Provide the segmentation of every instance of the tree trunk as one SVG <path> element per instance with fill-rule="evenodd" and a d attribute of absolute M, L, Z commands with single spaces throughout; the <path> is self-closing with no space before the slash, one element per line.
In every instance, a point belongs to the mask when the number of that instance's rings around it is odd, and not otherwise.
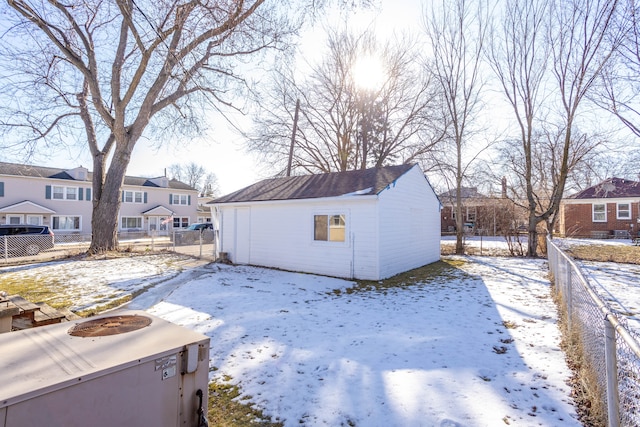
<path fill-rule="evenodd" d="M 105 175 L 99 172 L 104 170 L 104 160 L 102 155 L 94 157 L 94 167 L 98 170 L 94 173 L 93 186 L 94 194 L 92 220 L 92 240 L 88 253 L 95 254 L 118 250 L 118 240 L 117 236 L 118 226 L 118 218 L 121 202 L 120 192 L 131 154 L 125 149 L 121 149 L 118 144 L 108 171 Z"/>

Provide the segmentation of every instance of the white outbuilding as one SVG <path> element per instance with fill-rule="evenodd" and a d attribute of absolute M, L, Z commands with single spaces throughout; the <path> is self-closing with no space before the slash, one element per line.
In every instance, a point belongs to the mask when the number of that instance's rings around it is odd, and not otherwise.
<path fill-rule="evenodd" d="M 363 170 L 267 179 L 210 202 L 212 218 L 216 232 L 218 256 L 237 264 L 246 264 L 353 279 L 379 280 L 440 260 L 440 203 L 430 184 L 418 165 L 399 165 Z"/>

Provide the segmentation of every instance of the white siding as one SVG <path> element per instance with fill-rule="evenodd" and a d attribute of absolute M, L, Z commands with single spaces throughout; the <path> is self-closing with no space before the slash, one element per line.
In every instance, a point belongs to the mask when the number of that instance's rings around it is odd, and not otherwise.
<path fill-rule="evenodd" d="M 380 278 L 386 278 L 402 272 L 440 260 L 440 222 L 439 203 L 436 196 L 419 168 L 414 167 L 386 189 L 380 193 L 379 216 Z"/>
<path fill-rule="evenodd" d="M 4 184 L 4 196 L 0 197 L 0 207 L 6 207 L 21 202 L 28 201 L 52 210 L 56 214 L 44 214 L 42 225 L 52 226 L 51 216 L 80 216 L 80 233 L 91 233 L 92 201 L 85 198 L 87 189 L 92 193 L 91 182 L 87 181 L 79 181 L 3 175 L 0 179 Z M 77 200 L 58 200 L 46 197 L 46 186 L 57 186 L 74 187 L 78 189 Z M 82 189 L 83 200 L 79 200 L 79 190 Z M 65 231 L 53 230 L 57 233 L 63 234 Z M 25 221 L 24 214 L 21 221 Z M 5 220 L 0 220 L 3 225 Z"/>
<path fill-rule="evenodd" d="M 375 199 L 358 197 L 355 201 L 346 200 L 308 200 L 291 202 L 259 203 L 251 205 L 250 224 L 251 234 L 250 239 L 249 264 L 348 278 L 353 277 L 355 271 L 355 277 L 375 279 L 377 254 L 376 247 L 374 214 L 375 208 Z M 327 215 L 340 214 L 346 215 L 346 233 L 344 242 L 335 242 L 315 241 L 313 231 L 314 215 Z M 236 263 L 236 253 L 242 249 L 236 247 L 236 238 L 233 231 L 235 227 L 233 212 L 239 207 L 223 205 L 221 209 L 222 215 L 222 234 L 221 251 L 228 252 L 231 260 Z"/>
<path fill-rule="evenodd" d="M 238 262 L 237 254 L 248 250 L 249 258 L 248 264 L 331 276 L 369 280 L 378 280 L 440 260 L 440 226 L 439 203 L 429 184 L 418 167 L 414 167 L 378 196 L 350 196 L 322 199 L 298 200 L 218 205 L 221 235 L 220 251 L 227 252 L 232 262 Z M 314 241 L 314 215 L 329 215 L 346 214 L 345 242 Z M 236 227 L 236 209 L 250 209 L 248 248 L 239 248 Z"/>

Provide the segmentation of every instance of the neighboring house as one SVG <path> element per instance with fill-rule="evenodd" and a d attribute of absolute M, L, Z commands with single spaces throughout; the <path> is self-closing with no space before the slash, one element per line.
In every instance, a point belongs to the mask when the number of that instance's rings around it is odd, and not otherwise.
<path fill-rule="evenodd" d="M 313 175 L 267 179 L 211 202 L 212 216 L 219 244 L 217 249 L 235 263 L 256 265 L 347 278 L 378 280 L 437 261 L 440 257 L 440 203 L 427 179 L 417 165 L 402 165 L 379 168 Z"/>
<path fill-rule="evenodd" d="M 478 192 L 476 187 L 462 187 L 461 191 L 463 223 L 466 231 L 472 231 L 476 229 L 476 223 L 478 219 L 478 213 L 486 206 L 490 205 L 490 199 Z M 457 204 L 456 189 L 453 189 L 438 196 L 442 204 L 441 217 L 441 233 L 455 233 L 456 229 L 456 208 Z"/>
<path fill-rule="evenodd" d="M 92 173 L 83 167 L 65 170 L 56 168 L 24 165 L 0 162 L 0 224 L 30 224 L 47 225 L 57 234 L 74 233 L 91 234 L 92 202 Z M 184 228 L 196 220 L 197 191 L 184 183 L 163 177 L 149 179 L 145 178 L 126 176 L 122 188 L 118 231 L 155 231 L 167 233 L 170 228 Z"/>
<path fill-rule="evenodd" d="M 207 204 L 213 200 L 214 200 L 214 197 L 206 196 L 199 196 L 197 203 L 198 203 L 197 210 L 197 223 L 208 223 L 212 222 L 211 219 L 211 211 L 210 206 Z"/>
<path fill-rule="evenodd" d="M 560 212 L 559 229 L 561 235 L 568 237 L 618 238 L 627 238 L 638 235 L 640 224 L 639 214 L 640 206 L 640 182 L 619 178 L 610 178 L 596 185 L 563 199 Z"/>

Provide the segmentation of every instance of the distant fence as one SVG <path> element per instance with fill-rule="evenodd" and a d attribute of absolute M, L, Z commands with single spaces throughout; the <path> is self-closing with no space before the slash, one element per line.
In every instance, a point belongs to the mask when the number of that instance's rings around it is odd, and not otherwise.
<path fill-rule="evenodd" d="M 547 253 L 550 269 L 555 285 L 555 289 L 566 312 L 569 333 L 578 335 L 584 359 L 589 366 L 589 370 L 594 374 L 598 386 L 597 392 L 607 413 L 609 427 L 626 426 L 640 426 L 640 345 L 636 336 L 632 335 L 624 318 L 615 315 L 596 293 L 574 261 L 555 245 L 551 239 L 547 239 Z"/>
<path fill-rule="evenodd" d="M 81 254 L 87 251 L 91 242 L 91 234 L 65 234 L 59 233 L 54 236 L 53 241 L 49 236 L 31 235 L 0 236 L 0 265 L 18 264 L 34 262 L 42 262 Z M 175 230 L 166 235 L 158 235 L 154 233 L 138 232 L 127 232 L 119 233 L 118 237 L 120 249 L 133 252 L 150 252 L 169 251 L 211 260 L 215 260 L 215 246 L 213 230 L 205 230 L 201 233 L 197 230 Z"/>

